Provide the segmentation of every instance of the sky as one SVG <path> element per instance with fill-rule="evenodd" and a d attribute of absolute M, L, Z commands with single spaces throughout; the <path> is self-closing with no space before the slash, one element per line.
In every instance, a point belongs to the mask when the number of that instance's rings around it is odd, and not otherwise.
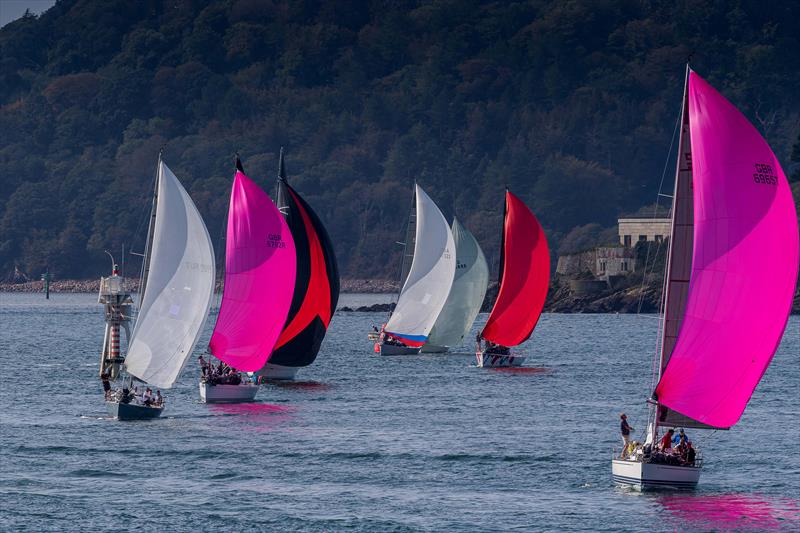
<path fill-rule="evenodd" d="M 55 0 L 0 0 L 0 27 L 4 26 L 8 23 L 21 17 L 28 8 L 33 14 L 39 14 L 46 10 L 55 4 Z"/>

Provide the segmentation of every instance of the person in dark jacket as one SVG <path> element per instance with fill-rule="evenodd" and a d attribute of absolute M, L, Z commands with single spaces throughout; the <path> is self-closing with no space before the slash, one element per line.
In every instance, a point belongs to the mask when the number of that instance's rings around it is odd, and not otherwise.
<path fill-rule="evenodd" d="M 630 440 L 630 434 L 633 429 L 627 422 L 627 416 L 624 412 L 620 416 L 621 421 L 620 426 L 621 434 L 623 441 L 623 447 L 621 457 L 624 457 L 627 450 L 629 446 Z"/>

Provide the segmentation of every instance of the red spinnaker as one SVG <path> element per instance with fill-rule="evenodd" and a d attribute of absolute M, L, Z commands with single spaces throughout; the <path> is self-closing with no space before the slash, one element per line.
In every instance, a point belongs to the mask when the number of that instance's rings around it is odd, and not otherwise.
<path fill-rule="evenodd" d="M 482 333 L 482 337 L 493 343 L 505 346 L 516 346 L 528 339 L 536 326 L 544 305 L 548 289 L 550 274 L 550 258 L 545 234 L 538 220 L 528 207 L 516 196 L 506 190 L 506 196 L 499 292 L 495 303 Z"/>

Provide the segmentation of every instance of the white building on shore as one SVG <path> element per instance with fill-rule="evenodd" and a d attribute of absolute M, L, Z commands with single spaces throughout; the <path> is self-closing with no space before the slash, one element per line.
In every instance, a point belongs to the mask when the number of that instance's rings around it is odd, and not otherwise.
<path fill-rule="evenodd" d="M 671 228 L 671 218 L 634 217 L 618 218 L 618 231 L 620 242 L 624 247 L 631 248 L 635 246 L 637 242 L 643 242 L 647 241 L 660 242 L 669 237 Z"/>

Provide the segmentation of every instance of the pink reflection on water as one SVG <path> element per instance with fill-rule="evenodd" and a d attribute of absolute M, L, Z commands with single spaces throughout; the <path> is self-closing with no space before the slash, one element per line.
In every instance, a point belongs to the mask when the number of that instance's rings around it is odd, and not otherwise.
<path fill-rule="evenodd" d="M 753 531 L 795 529 L 800 528 L 800 501 L 787 497 L 769 497 L 760 495 L 734 494 L 726 494 L 705 496 L 681 495 L 661 495 L 657 501 L 687 526 L 694 529 Z"/>
<path fill-rule="evenodd" d="M 494 367 L 489 369 L 495 372 L 507 373 L 512 374 L 534 374 L 545 373 L 549 371 L 549 368 L 531 367 Z"/>

